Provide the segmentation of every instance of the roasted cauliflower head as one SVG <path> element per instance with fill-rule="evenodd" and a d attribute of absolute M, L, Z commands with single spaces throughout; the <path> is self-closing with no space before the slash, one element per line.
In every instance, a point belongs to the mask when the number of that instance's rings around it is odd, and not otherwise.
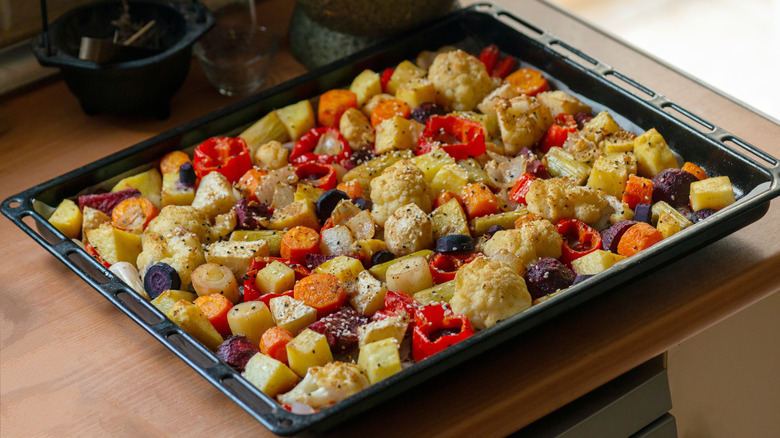
<path fill-rule="evenodd" d="M 442 103 L 450 110 L 463 111 L 471 111 L 494 89 L 495 83 L 490 77 L 483 63 L 477 58 L 461 50 L 457 50 L 437 55 L 428 71 L 428 78 L 433 84 Z"/>
<path fill-rule="evenodd" d="M 531 265 L 541 258 L 546 257 L 558 258 L 561 256 L 563 239 L 551 222 L 541 217 L 533 220 L 523 221 L 519 228 L 498 231 L 483 245 L 483 252 L 489 257 L 497 256 L 503 250 L 521 259 L 523 265 L 527 267 Z"/>
<path fill-rule="evenodd" d="M 592 225 L 598 222 L 606 215 L 612 214 L 613 210 L 605 196 L 600 190 L 577 185 L 565 178 L 535 179 L 530 185 L 526 198 L 529 211 L 545 218 L 554 223 L 567 218 L 575 218 Z"/>
<path fill-rule="evenodd" d="M 344 399 L 362 390 L 370 385 L 368 378 L 360 366 L 354 364 L 336 361 L 322 366 L 311 367 L 304 378 L 299 382 L 297 386 L 287 393 L 278 396 L 278 400 L 285 405 L 294 402 L 303 403 L 315 408 L 325 406 Z"/>
<path fill-rule="evenodd" d="M 381 175 L 371 180 L 371 199 L 373 203 L 372 214 L 375 222 L 383 228 L 388 218 L 399 208 L 414 202 L 424 213 L 430 213 L 432 204 L 428 186 L 422 171 L 409 160 L 400 160 L 383 171 Z"/>

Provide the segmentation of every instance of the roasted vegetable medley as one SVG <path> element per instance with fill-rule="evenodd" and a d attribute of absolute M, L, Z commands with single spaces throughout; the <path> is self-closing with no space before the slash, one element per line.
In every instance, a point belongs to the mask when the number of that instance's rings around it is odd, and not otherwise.
<path fill-rule="evenodd" d="M 365 70 L 349 85 L 268 113 L 236 137 L 214 137 L 196 146 L 193 154 L 171 151 L 147 171 L 123 179 L 110 191 L 61 201 L 50 221 L 167 316 L 269 396 L 298 414 L 323 409 L 516 314 L 638 253 L 736 201 L 728 176 L 709 175 L 696 164 L 680 160 L 657 130 L 635 133 L 624 130 L 607 110 L 597 113 L 578 97 L 553 88 L 543 72 L 530 68 L 516 69 L 517 60 L 490 45 L 477 56 L 448 46 L 380 72 Z"/>

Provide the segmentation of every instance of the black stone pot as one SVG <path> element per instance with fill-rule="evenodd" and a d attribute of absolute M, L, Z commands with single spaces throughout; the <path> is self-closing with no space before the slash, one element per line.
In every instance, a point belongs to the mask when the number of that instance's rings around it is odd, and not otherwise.
<path fill-rule="evenodd" d="M 122 5 L 120 1 L 107 1 L 79 7 L 64 14 L 31 41 L 32 50 L 41 65 L 59 67 L 63 78 L 69 89 L 78 98 L 85 113 L 89 115 L 104 113 L 125 115 L 132 114 L 148 114 L 163 119 L 170 115 L 170 100 L 181 86 L 189 71 L 193 43 L 214 25 L 214 17 L 206 7 L 197 2 L 140 0 L 129 0 L 129 11 L 132 21 L 145 23 L 155 19 L 155 25 L 150 29 L 146 45 L 152 54 L 138 59 L 100 63 L 78 59 L 79 48 L 82 36 L 97 38 L 112 38 L 115 27 L 110 23 L 121 15 Z"/>

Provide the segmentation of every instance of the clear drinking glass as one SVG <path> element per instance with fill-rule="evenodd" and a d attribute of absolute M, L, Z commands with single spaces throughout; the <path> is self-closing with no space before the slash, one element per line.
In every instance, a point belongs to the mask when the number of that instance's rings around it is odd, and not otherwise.
<path fill-rule="evenodd" d="M 258 89 L 264 82 L 266 74 L 278 47 L 278 36 L 272 31 L 262 26 L 242 25 L 218 25 L 200 39 L 193 47 L 193 52 L 198 58 L 207 77 L 220 93 L 227 96 L 246 95 Z"/>

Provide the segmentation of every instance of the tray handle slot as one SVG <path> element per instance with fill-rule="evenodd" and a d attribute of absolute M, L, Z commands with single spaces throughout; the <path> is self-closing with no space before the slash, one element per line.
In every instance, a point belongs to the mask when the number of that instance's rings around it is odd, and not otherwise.
<path fill-rule="evenodd" d="M 684 108 L 672 102 L 664 102 L 659 105 L 666 113 L 689 126 L 701 132 L 712 132 L 715 130 L 715 126 Z M 695 122 L 695 125 L 691 123 L 689 122 Z"/>
<path fill-rule="evenodd" d="M 24 213 L 20 216 L 20 220 L 25 226 L 25 231 L 32 235 L 33 234 L 47 243 L 53 246 L 61 243 L 65 240 L 60 235 L 59 231 L 55 231 L 56 229 L 38 215 L 34 213 Z"/>
<path fill-rule="evenodd" d="M 754 163 L 774 173 L 776 179 L 780 173 L 780 162 L 775 158 L 761 150 L 733 135 L 729 134 L 725 134 L 718 140 L 722 143 L 733 150 L 739 149 L 750 154 L 748 158 Z M 755 159 L 760 159 L 760 162 Z M 772 168 L 767 168 L 767 165 Z"/>
<path fill-rule="evenodd" d="M 176 331 L 173 331 L 164 335 L 166 339 L 172 347 L 185 356 L 194 364 L 198 367 L 203 369 L 213 367 L 218 364 L 213 355 L 205 352 L 197 343 L 186 338 L 180 333 Z"/>
<path fill-rule="evenodd" d="M 110 281 L 110 278 L 101 270 L 102 266 L 99 265 L 97 261 L 83 251 L 75 250 L 67 253 L 66 258 L 82 272 L 86 275 L 89 276 L 92 281 L 100 285 L 104 285 Z"/>
<path fill-rule="evenodd" d="M 121 290 L 116 293 L 116 297 L 125 307 L 131 311 L 146 324 L 151 325 L 161 324 L 164 320 L 159 314 L 151 311 L 139 303 L 139 297 L 134 293 L 128 292 Z"/>
<path fill-rule="evenodd" d="M 543 30 L 520 18 L 515 16 L 514 15 L 503 10 L 499 10 L 495 15 L 496 18 L 501 20 L 505 22 L 511 21 L 510 25 L 514 28 L 519 30 L 524 33 L 533 36 L 540 36 L 545 34 L 544 30 Z"/>
<path fill-rule="evenodd" d="M 259 415 L 266 421 L 274 425 L 274 429 L 286 429 L 293 426 L 294 421 L 285 415 L 286 411 L 280 410 L 275 402 L 267 402 L 264 398 L 268 398 L 256 388 L 244 380 L 231 375 L 227 375 L 220 379 L 220 384 L 231 396 L 236 402 L 251 407 L 248 411 L 254 415 Z"/>
<path fill-rule="evenodd" d="M 650 99 L 656 97 L 656 93 L 619 72 L 612 70 L 605 72 L 606 77 L 609 81 L 627 91 L 641 98 Z"/>
<path fill-rule="evenodd" d="M 600 65 L 599 61 L 576 48 L 560 40 L 553 40 L 548 45 L 555 51 L 563 55 L 568 59 L 587 69 L 592 69 L 592 68 Z"/>

